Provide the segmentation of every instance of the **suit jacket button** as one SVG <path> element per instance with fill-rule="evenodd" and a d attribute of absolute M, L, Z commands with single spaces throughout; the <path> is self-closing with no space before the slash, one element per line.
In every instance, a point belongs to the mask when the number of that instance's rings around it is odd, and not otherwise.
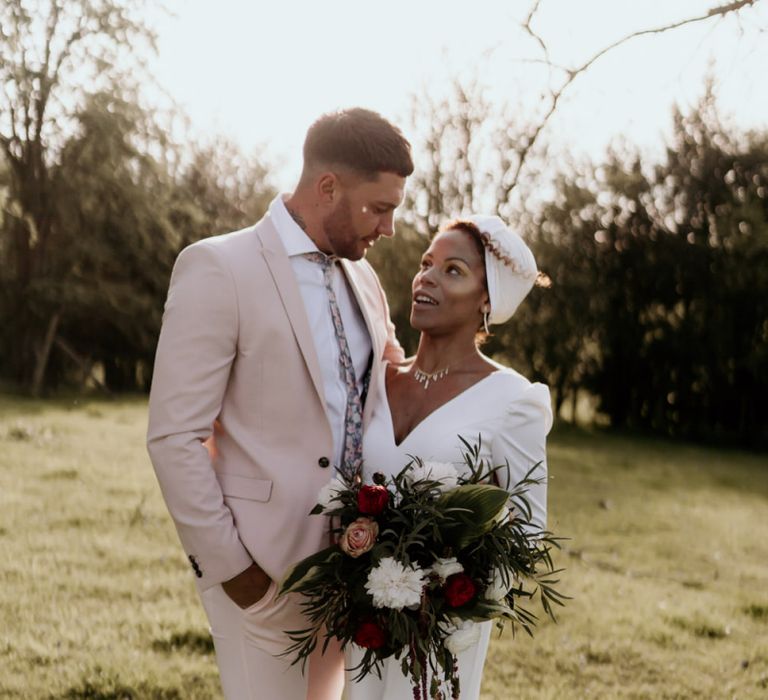
<path fill-rule="evenodd" d="M 325 468 L 329 467 L 330 463 L 329 459 L 326 457 L 322 457 L 318 459 L 318 464 L 321 468 Z"/>

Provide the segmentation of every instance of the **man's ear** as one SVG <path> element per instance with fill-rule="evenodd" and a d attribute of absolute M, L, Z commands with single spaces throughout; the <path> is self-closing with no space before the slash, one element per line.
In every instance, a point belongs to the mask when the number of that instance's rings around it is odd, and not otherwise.
<path fill-rule="evenodd" d="M 334 204 L 339 195 L 340 189 L 340 183 L 336 174 L 330 171 L 326 171 L 320 175 L 317 181 L 316 188 L 317 195 L 323 204 Z"/>

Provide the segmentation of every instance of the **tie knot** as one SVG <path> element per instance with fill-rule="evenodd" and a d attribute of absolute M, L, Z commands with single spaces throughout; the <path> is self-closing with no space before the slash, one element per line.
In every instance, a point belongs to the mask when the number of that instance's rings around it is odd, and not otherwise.
<path fill-rule="evenodd" d="M 305 252 L 304 257 L 312 262 L 319 264 L 326 270 L 331 268 L 336 259 L 335 257 L 329 256 L 322 252 L 318 251 L 306 253 Z"/>

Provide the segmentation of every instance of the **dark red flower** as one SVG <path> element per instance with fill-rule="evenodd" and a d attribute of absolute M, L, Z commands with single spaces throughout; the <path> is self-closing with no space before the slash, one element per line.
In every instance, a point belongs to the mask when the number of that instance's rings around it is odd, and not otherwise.
<path fill-rule="evenodd" d="M 385 645 L 386 637 L 384 630 L 375 622 L 368 621 L 360 624 L 355 633 L 353 638 L 355 643 L 364 648 L 373 649 L 378 649 Z"/>
<path fill-rule="evenodd" d="M 361 513 L 376 516 L 381 514 L 389 501 L 389 493 L 385 487 L 380 485 L 363 485 L 358 494 L 358 507 Z"/>
<path fill-rule="evenodd" d="M 460 607 L 473 599 L 477 591 L 476 585 L 470 577 L 464 573 L 457 573 L 448 577 L 444 586 L 443 591 L 447 602 L 450 607 Z"/>

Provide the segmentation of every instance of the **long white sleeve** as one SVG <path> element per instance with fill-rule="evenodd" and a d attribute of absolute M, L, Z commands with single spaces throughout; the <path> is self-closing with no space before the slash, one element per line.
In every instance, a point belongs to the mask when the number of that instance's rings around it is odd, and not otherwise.
<path fill-rule="evenodd" d="M 534 382 L 508 405 L 506 419 L 502 427 L 495 435 L 492 446 L 492 453 L 494 464 L 503 464 L 508 461 L 510 467 L 509 484 L 506 483 L 504 470 L 498 471 L 502 487 L 512 489 L 535 465 L 539 465 L 531 475 L 532 478 L 542 479 L 541 483 L 530 486 L 525 496 L 532 511 L 532 523 L 535 527 L 546 528 L 547 514 L 547 472 L 546 437 L 552 425 L 552 414 L 549 391 L 545 385 Z"/>

